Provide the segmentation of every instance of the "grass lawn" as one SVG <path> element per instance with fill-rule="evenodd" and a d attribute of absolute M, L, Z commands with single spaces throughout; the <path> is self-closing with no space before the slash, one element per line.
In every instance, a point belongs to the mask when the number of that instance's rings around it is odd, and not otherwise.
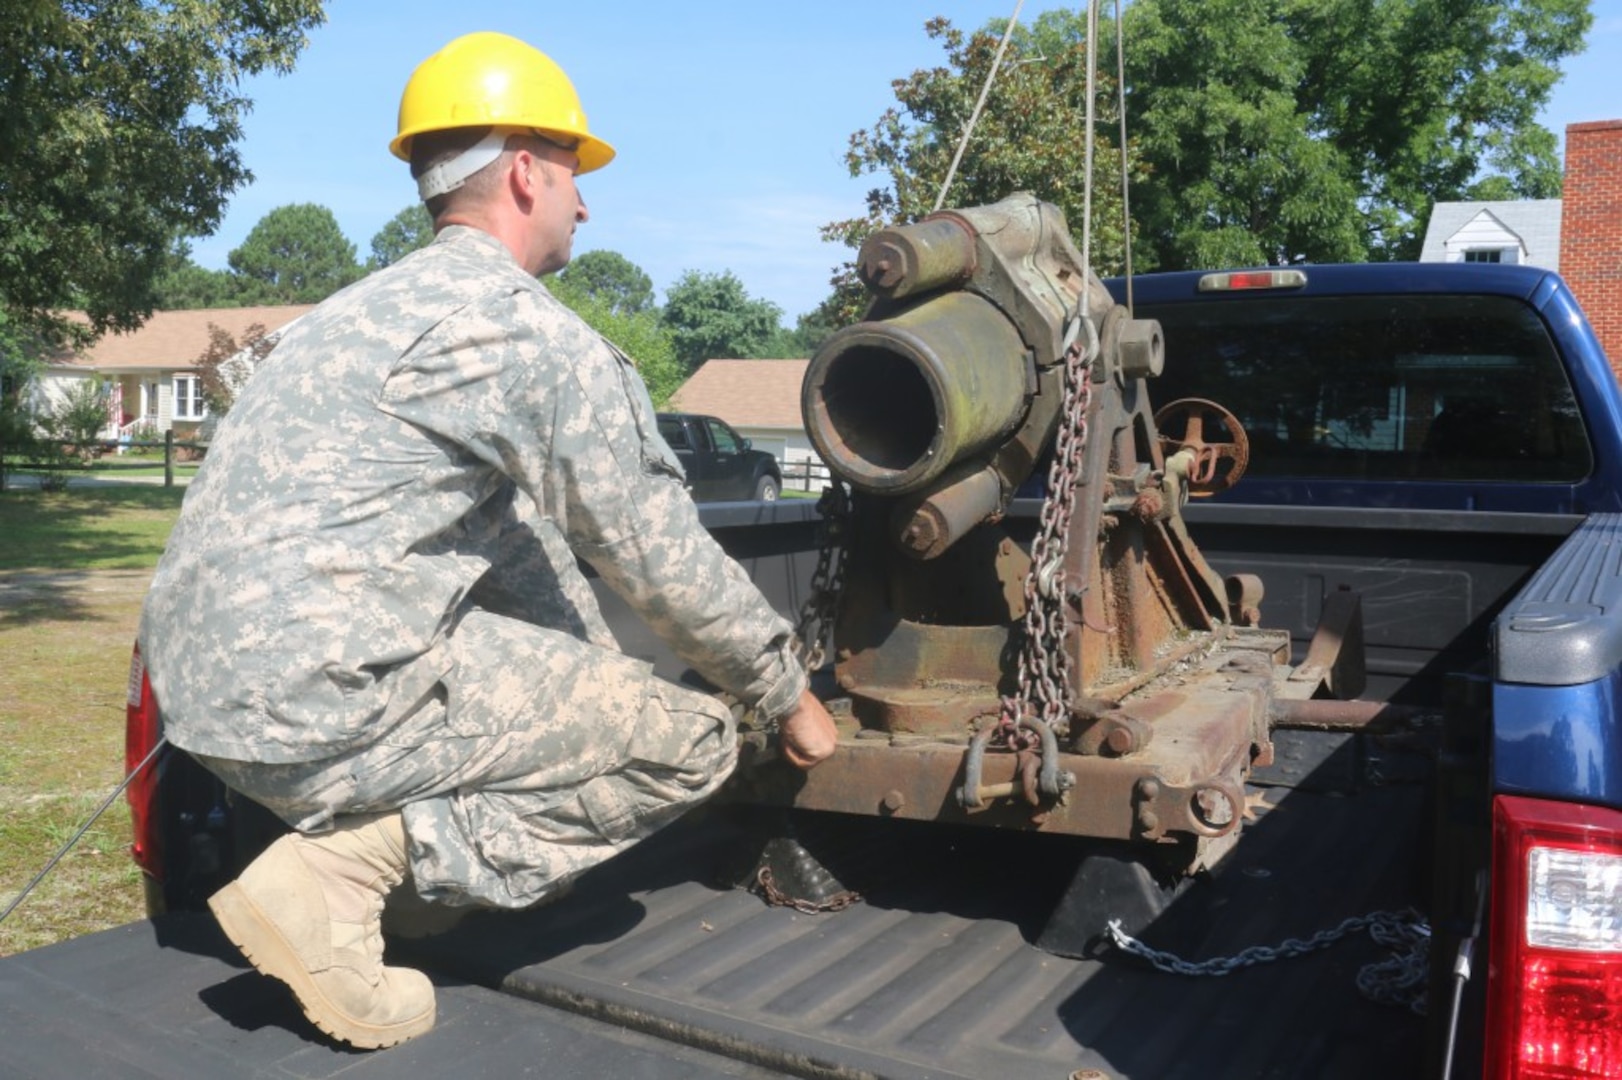
<path fill-rule="evenodd" d="M 134 485 L 50 493 L 28 490 L 0 492 L 0 683 L 0 911 L 122 778 L 124 701 L 129 658 L 142 598 L 179 508 L 184 489 Z M 128 857 L 129 823 L 124 805 L 116 803 L 42 885 L 0 926 L 1 956 L 142 917 L 140 876 Z"/>

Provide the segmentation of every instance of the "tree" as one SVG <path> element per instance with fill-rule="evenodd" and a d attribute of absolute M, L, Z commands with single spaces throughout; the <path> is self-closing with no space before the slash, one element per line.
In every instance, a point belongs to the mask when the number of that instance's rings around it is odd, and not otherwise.
<path fill-rule="evenodd" d="M 272 210 L 253 227 L 241 246 L 228 253 L 229 266 L 251 287 L 252 302 L 278 304 L 317 303 L 362 276 L 354 245 L 344 237 L 330 209 L 314 204 L 293 204 Z"/>
<path fill-rule="evenodd" d="M 559 275 L 546 278 L 546 284 L 558 299 L 577 313 L 589 325 L 633 360 L 656 407 L 662 406 L 687 377 L 688 373 L 677 359 L 673 335 L 661 322 L 658 312 L 652 309 L 629 313 L 616 309 L 605 296 L 560 284 Z"/>
<path fill-rule="evenodd" d="M 43 366 L 49 346 L 42 336 L 43 332 L 37 325 L 20 321 L 0 306 L 0 398 L 13 404 L 20 402 L 25 388 Z"/>
<path fill-rule="evenodd" d="M 1560 190 L 1554 136 L 1535 123 L 1565 57 L 1580 49 L 1591 18 L 1584 0 L 1135 0 L 1125 11 L 1128 155 L 1136 269 L 1414 257 L 1434 201 L 1493 195 L 1549 198 Z M 1079 239 L 1084 105 L 1083 21 L 1077 13 L 1056 10 L 1015 33 L 961 167 L 948 204 L 983 204 L 1022 188 L 1060 206 Z M 1001 23 L 966 38 L 942 19 L 925 26 L 947 46 L 948 64 L 895 82 L 898 102 L 872 130 L 853 135 L 848 161 L 853 173 L 880 172 L 890 184 L 869 194 L 866 216 L 828 226 L 824 235 L 856 246 L 875 225 L 913 220 L 931 204 L 989 63 Z M 1118 129 L 1112 81 L 1101 72 L 1094 177 L 1094 268 L 1105 272 L 1121 266 Z M 823 315 L 848 321 L 863 297 L 852 291 L 848 267 Z M 1113 69 L 1113 27 L 1099 41 L 1100 68 Z"/>
<path fill-rule="evenodd" d="M 95 440 L 111 419 L 109 388 L 98 376 L 76 380 L 55 406 L 43 412 L 39 420 L 45 436 L 54 442 L 71 445 L 81 460 L 88 460 Z"/>
<path fill-rule="evenodd" d="M 1137 151 L 1152 181 L 1133 195 L 1145 236 L 1162 265 L 1173 267 L 1415 257 L 1433 203 L 1486 193 L 1548 198 L 1560 192 L 1554 137 L 1535 120 L 1559 74 L 1559 61 L 1580 49 L 1592 18 L 1581 0 L 1140 0 L 1127 11 L 1129 115 L 1136 117 Z"/>
<path fill-rule="evenodd" d="M 1048 12 L 1026 27 L 1016 28 L 947 196 L 945 207 L 990 204 L 1018 191 L 1029 191 L 1061 208 L 1079 247 L 1081 243 L 1085 189 L 1085 39 L 1081 19 L 1069 12 Z M 899 106 L 888 109 L 872 129 L 852 135 L 846 159 L 852 177 L 880 173 L 888 185 L 869 191 L 865 215 L 825 226 L 823 236 L 855 248 L 877 227 L 914 222 L 932 210 L 1002 37 L 1003 21 L 968 36 L 941 17 L 926 23 L 925 32 L 944 44 L 948 66 L 917 71 L 893 84 Z M 1109 273 L 1123 266 L 1124 253 L 1114 81 L 1102 73 L 1098 83 L 1095 123 L 1092 253 L 1095 269 Z M 816 313 L 816 321 L 831 328 L 850 322 L 867 301 L 849 265 L 833 279 L 834 294 Z"/>
<path fill-rule="evenodd" d="M 575 257 L 556 277 L 560 287 L 604 301 L 612 310 L 628 315 L 652 310 L 654 306 L 654 292 L 651 278 L 638 266 L 619 253 L 605 250 L 593 250 Z"/>
<path fill-rule="evenodd" d="M 7 6 L 0 56 L 0 259 L 0 309 L 14 322 L 49 337 L 82 342 L 107 329 L 134 330 L 154 307 L 155 282 L 174 235 L 207 235 L 218 226 L 227 198 L 251 178 L 238 150 L 242 116 L 252 103 L 239 91 L 243 78 L 267 70 L 287 72 L 306 42 L 305 32 L 322 21 L 319 0 L 280 0 L 272 4 L 245 4 L 229 0 L 173 0 L 159 5 L 130 0 L 15 0 Z M 74 308 L 87 312 L 88 324 L 71 323 L 59 313 Z"/>
<path fill-rule="evenodd" d="M 782 309 L 769 301 L 750 298 L 741 281 L 729 271 L 717 274 L 688 270 L 667 291 L 662 321 L 672 334 L 677 360 L 689 375 L 709 358 L 761 358 L 774 340 L 781 321 Z"/>
<path fill-rule="evenodd" d="M 211 308 L 230 308 L 244 306 L 247 291 L 242 280 L 232 272 L 202 268 L 192 261 L 190 243 L 179 239 L 172 248 L 165 267 L 155 282 L 154 306 L 159 310 L 191 310 Z"/>
<path fill-rule="evenodd" d="M 430 244 L 435 236 L 431 216 L 421 202 L 405 207 L 371 239 L 371 256 L 366 266 L 370 270 L 380 269 L 398 261 L 406 255 Z"/>
<path fill-rule="evenodd" d="M 277 339 L 260 323 L 250 324 L 244 331 L 240 342 L 226 330 L 210 322 L 208 327 L 209 344 L 196 362 L 202 396 L 208 412 L 217 419 L 228 412 L 241 388 L 260 363 L 273 349 Z"/>

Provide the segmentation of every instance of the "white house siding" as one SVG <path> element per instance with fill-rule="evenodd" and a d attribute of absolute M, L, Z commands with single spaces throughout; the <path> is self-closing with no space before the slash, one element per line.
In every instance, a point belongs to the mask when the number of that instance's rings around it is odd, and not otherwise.
<path fill-rule="evenodd" d="M 1499 262 L 1506 264 L 1519 264 L 1525 261 L 1526 252 L 1519 237 L 1508 229 L 1488 211 L 1483 210 L 1445 241 L 1446 262 L 1465 262 L 1467 252 L 1480 252 L 1495 251 L 1500 253 Z"/>
<path fill-rule="evenodd" d="M 784 475 L 785 489 L 819 493 L 826 485 L 817 479 L 827 475 L 826 469 L 804 430 L 773 427 L 738 425 L 736 429 L 740 435 L 750 439 L 754 449 L 772 453 L 777 459 Z"/>
<path fill-rule="evenodd" d="M 1463 262 L 1467 250 L 1502 251 L 1501 262 L 1518 263 L 1550 269 L 1559 269 L 1562 200 L 1553 199 L 1480 202 L 1439 202 L 1434 207 L 1426 229 L 1419 258 L 1423 262 Z"/>

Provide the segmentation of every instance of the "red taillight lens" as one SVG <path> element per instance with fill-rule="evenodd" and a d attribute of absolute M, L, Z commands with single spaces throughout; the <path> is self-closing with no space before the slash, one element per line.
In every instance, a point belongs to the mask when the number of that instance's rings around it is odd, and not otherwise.
<path fill-rule="evenodd" d="M 1307 284 L 1307 276 L 1303 271 L 1292 269 L 1236 271 L 1205 274 L 1198 281 L 1197 288 L 1199 292 L 1233 291 L 1267 289 L 1301 288 Z"/>
<path fill-rule="evenodd" d="M 1493 909 L 1488 991 L 1488 1077 L 1543 1080 L 1622 1076 L 1622 811 L 1506 795 L 1494 800 Z"/>
<path fill-rule="evenodd" d="M 161 724 L 155 700 L 137 643 L 132 656 L 128 682 L 126 708 L 126 775 L 143 763 L 161 736 Z M 151 763 L 126 787 L 126 796 L 131 810 L 133 831 L 132 853 L 135 861 L 145 872 L 155 877 L 161 876 L 161 850 L 158 842 L 155 803 L 157 784 L 156 763 Z"/>

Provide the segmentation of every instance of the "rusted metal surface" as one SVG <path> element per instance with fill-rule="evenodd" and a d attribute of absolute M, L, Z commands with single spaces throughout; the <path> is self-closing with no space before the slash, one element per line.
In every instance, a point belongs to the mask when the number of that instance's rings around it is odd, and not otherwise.
<path fill-rule="evenodd" d="M 1030 757 L 993 749 L 984 753 L 977 788 L 982 808 L 965 807 L 959 797 L 969 753 L 968 741 L 883 733 L 846 721 L 836 754 L 807 774 L 764 759 L 766 743 L 758 736 L 746 741 L 739 775 L 724 798 L 807 809 L 1166 844 L 1226 836 L 1240 827 L 1244 806 L 1243 783 L 1254 761 L 1268 753 L 1269 663 L 1266 651 L 1243 650 L 1212 656 L 1180 681 L 1180 687 L 1121 702 L 1086 730 L 1152 730 L 1152 739 L 1138 748 L 1115 749 L 1106 742 L 1086 754 L 1069 747 L 1059 752 L 1055 766 L 1075 779 L 1061 799 L 1033 798 Z"/>
<path fill-rule="evenodd" d="M 881 229 L 869 236 L 859 251 L 856 268 L 859 279 L 874 292 L 896 301 L 958 284 L 968 279 L 977 267 L 975 236 L 962 220 L 942 214 L 908 229 Z"/>
<path fill-rule="evenodd" d="M 1186 451 L 1191 459 L 1186 478 L 1192 495 L 1203 497 L 1226 491 L 1237 483 L 1249 465 L 1249 440 L 1237 418 L 1223 406 L 1205 399 L 1189 398 L 1168 403 L 1155 412 L 1155 421 L 1166 458 Z"/>
<path fill-rule="evenodd" d="M 1294 700 L 1281 698 L 1274 701 L 1271 712 L 1273 727 L 1304 730 L 1349 731 L 1378 734 L 1407 729 L 1436 713 L 1434 709 L 1363 700 Z"/>
<path fill-rule="evenodd" d="M 1354 689 L 1362 636 L 1354 602 L 1331 596 L 1321 636 L 1297 678 L 1282 680 L 1289 635 L 1259 629 L 1262 589 L 1254 576 L 1221 577 L 1207 564 L 1182 522 L 1184 500 L 1237 482 L 1248 461 L 1248 441 L 1233 414 L 1211 402 L 1189 400 L 1153 413 L 1147 383 L 1164 364 L 1160 329 L 1116 306 L 1080 259 L 1055 208 L 1020 196 L 876 233 L 862 252 L 859 271 L 876 296 L 864 320 L 831 336 L 809 365 L 801 403 L 809 432 L 833 472 L 854 488 L 842 550 L 835 678 L 851 709 L 837 753 L 809 774 L 746 763 L 731 797 L 808 809 L 1068 834 L 1175 847 L 1192 871 L 1234 844 L 1247 812 L 1244 783 L 1254 765 L 1270 761 L 1278 696 L 1308 698 Z M 1046 451 L 1052 462 L 1043 514 L 1026 550 L 1001 520 L 1007 502 Z"/>
<path fill-rule="evenodd" d="M 1261 624 L 1261 606 L 1265 592 L 1261 579 L 1255 574 L 1242 573 L 1231 575 L 1225 579 L 1230 618 L 1237 626 L 1256 627 Z"/>

